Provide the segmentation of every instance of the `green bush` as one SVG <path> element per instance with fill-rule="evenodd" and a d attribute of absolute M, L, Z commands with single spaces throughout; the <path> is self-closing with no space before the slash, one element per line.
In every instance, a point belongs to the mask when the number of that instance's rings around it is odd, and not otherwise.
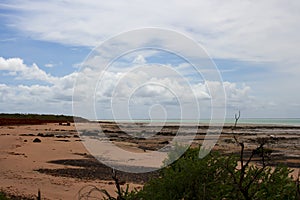
<path fill-rule="evenodd" d="M 239 158 L 235 156 L 224 156 L 217 153 L 211 153 L 203 159 L 198 158 L 199 148 L 194 149 L 188 149 L 176 162 L 161 170 L 160 177 L 152 180 L 145 185 L 142 190 L 133 192 L 125 199 L 140 200 L 156 200 L 160 199 L 167 200 L 179 200 L 183 199 L 190 200 L 203 199 L 207 200 L 214 199 L 249 199 L 253 200 L 260 199 L 280 200 L 285 199 L 297 199 L 296 194 L 297 189 L 295 181 L 289 176 L 290 171 L 287 167 L 281 166 L 275 167 L 275 169 L 265 166 L 245 165 L 244 169 L 237 169 L 237 165 Z"/>
<path fill-rule="evenodd" d="M 0 200 L 9 200 L 4 193 L 0 192 Z"/>

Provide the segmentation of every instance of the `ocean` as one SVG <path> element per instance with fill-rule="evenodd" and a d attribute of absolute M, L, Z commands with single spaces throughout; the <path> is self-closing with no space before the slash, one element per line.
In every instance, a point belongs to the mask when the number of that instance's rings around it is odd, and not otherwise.
<path fill-rule="evenodd" d="M 278 125 L 285 125 L 300 126 L 300 118 L 256 118 L 242 119 L 242 117 L 239 121 L 239 123 L 244 124 L 260 124 L 265 125 L 263 124 Z M 234 122 L 234 119 L 227 119 L 226 118 L 225 123 L 230 123 Z"/>

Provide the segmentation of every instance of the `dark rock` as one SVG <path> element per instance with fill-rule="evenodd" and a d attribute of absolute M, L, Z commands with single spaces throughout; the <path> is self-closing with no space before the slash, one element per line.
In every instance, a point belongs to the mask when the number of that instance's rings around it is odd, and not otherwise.
<path fill-rule="evenodd" d="M 163 142 L 159 142 L 159 144 L 169 144 L 169 141 L 161 141 Z"/>
<path fill-rule="evenodd" d="M 62 140 L 57 140 L 55 141 L 66 142 L 70 142 L 70 140 L 60 139 Z"/>
<path fill-rule="evenodd" d="M 48 133 L 43 136 L 45 137 L 52 137 L 56 136 L 52 133 Z"/>
<path fill-rule="evenodd" d="M 37 136 L 44 137 L 44 134 L 42 133 L 38 133 Z"/>
<path fill-rule="evenodd" d="M 40 143 L 42 141 L 38 138 L 36 138 L 32 141 L 35 143 Z"/>

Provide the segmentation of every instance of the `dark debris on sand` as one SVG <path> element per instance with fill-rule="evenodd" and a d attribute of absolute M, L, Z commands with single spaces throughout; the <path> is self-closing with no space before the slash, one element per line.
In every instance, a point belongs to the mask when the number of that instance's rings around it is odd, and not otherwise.
<path fill-rule="evenodd" d="M 109 167 L 101 163 L 97 160 L 93 158 L 85 158 L 83 159 L 73 159 L 57 160 L 51 161 L 48 163 L 58 164 L 68 166 L 79 167 L 77 168 L 70 168 L 46 169 L 41 169 L 35 170 L 41 173 L 45 173 L 50 175 L 57 176 L 69 177 L 81 179 L 92 180 L 104 180 L 111 181 L 113 180 L 112 175 L 112 168 Z M 152 178 L 160 176 L 158 171 L 154 171 L 146 173 L 130 173 L 116 170 L 117 175 L 121 182 L 127 182 L 138 183 L 142 184 L 148 181 Z"/>

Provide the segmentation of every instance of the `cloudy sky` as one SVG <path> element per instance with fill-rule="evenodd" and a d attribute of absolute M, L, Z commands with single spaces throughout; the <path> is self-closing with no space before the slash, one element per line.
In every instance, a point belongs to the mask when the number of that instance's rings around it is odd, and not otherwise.
<path fill-rule="evenodd" d="M 95 107 L 99 113 L 98 118 L 112 118 L 111 110 L 122 118 L 122 105 L 118 100 L 127 97 L 127 103 L 135 118 L 161 117 L 161 113 L 167 113 L 170 118 L 178 118 L 179 106 L 188 105 L 183 108 L 193 110 L 193 104 L 188 106 L 189 99 L 187 93 L 190 89 L 202 109 L 204 118 L 209 117 L 209 103 L 214 96 L 212 88 L 225 88 L 227 117 L 232 117 L 237 110 L 241 110 L 243 117 L 271 117 L 286 118 L 300 117 L 300 36 L 300 2 L 296 0 L 268 0 L 260 1 L 252 0 L 170 1 L 123 1 L 119 0 L 105 1 L 79 0 L 46 1 L 30 0 L 0 0 L 0 112 L 43 113 L 72 114 L 72 101 L 75 79 L 84 72 L 83 63 L 93 49 L 110 38 L 131 30 L 152 27 L 172 30 L 190 38 L 203 47 L 216 65 L 223 81 L 221 85 L 213 80 L 194 76 L 187 72 L 187 63 L 165 52 L 141 51 L 126 55 L 116 60 L 102 78 L 102 82 L 97 85 L 95 92 L 96 100 Z M 181 82 L 180 77 L 189 81 L 187 90 Z M 173 71 L 179 72 L 181 76 L 172 76 Z M 140 70 L 134 70 L 138 66 L 145 66 Z M 186 97 L 179 101 L 178 97 Z M 164 69 L 170 70 L 165 74 Z"/>

